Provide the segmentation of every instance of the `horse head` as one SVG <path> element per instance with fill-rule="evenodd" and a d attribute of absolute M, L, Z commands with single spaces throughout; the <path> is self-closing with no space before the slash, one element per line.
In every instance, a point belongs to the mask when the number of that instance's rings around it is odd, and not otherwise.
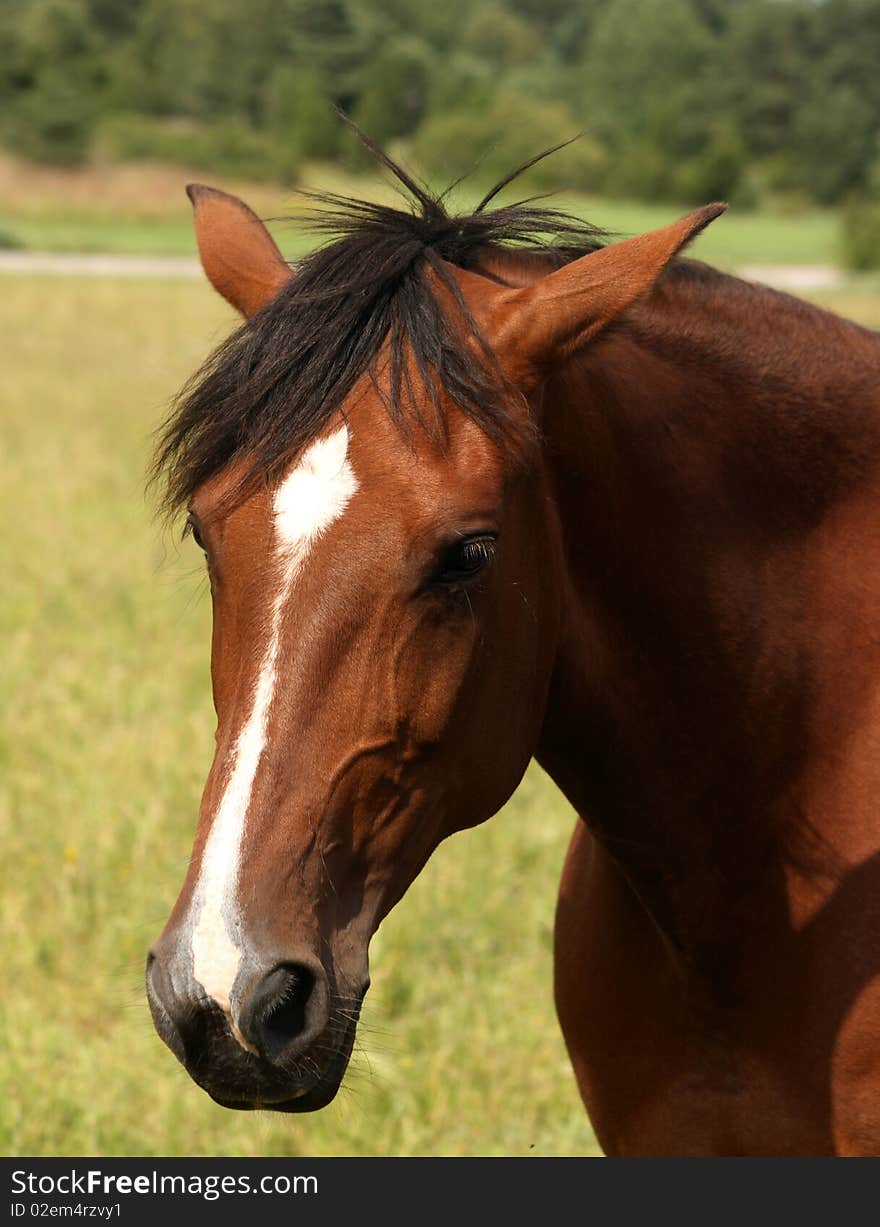
<path fill-rule="evenodd" d="M 565 604 L 562 533 L 540 438 L 547 380 L 570 353 L 588 342 L 646 292 L 675 253 L 720 210 L 713 205 L 648 236 L 548 258 L 546 273 L 527 286 L 506 284 L 480 264 L 481 254 L 538 224 L 541 210 L 507 209 L 448 219 L 435 202 L 415 214 L 359 204 L 348 212 L 344 236 L 291 269 L 260 221 L 241 202 L 214 189 L 190 188 L 202 264 L 211 283 L 246 319 L 180 401 L 166 427 L 160 458 L 172 509 L 180 509 L 206 561 L 213 605 L 212 678 L 217 721 L 215 757 L 206 782 L 189 870 L 165 929 L 148 956 L 147 989 L 156 1028 L 196 1081 L 224 1106 L 299 1112 L 331 1101 L 346 1070 L 366 989 L 370 938 L 443 838 L 490 818 L 515 791 L 538 741 Z"/>

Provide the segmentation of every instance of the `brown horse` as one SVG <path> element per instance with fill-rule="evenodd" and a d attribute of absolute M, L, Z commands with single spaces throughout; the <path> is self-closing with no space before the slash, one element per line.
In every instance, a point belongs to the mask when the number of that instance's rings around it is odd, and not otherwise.
<path fill-rule="evenodd" d="M 157 1029 L 202 1088 L 227 1107 L 309 1111 L 332 1100 L 347 1064 L 368 975 L 369 939 L 444 836 L 488 819 L 509 797 L 535 755 L 580 814 L 564 870 L 556 923 L 556 1003 L 581 1092 L 601 1143 L 609 1154 L 878 1154 L 880 1144 L 880 337 L 812 306 L 675 256 L 723 207 L 711 205 L 658 232 L 604 247 L 587 226 L 528 204 L 455 217 L 399 172 L 416 203 L 412 212 L 334 200 L 335 239 L 291 270 L 260 221 L 239 200 L 205 187 L 191 187 L 201 257 L 209 280 L 247 319 L 185 392 L 166 426 L 158 461 L 172 510 L 184 508 L 211 575 L 217 744 L 184 888 L 148 961 L 148 993 Z"/>

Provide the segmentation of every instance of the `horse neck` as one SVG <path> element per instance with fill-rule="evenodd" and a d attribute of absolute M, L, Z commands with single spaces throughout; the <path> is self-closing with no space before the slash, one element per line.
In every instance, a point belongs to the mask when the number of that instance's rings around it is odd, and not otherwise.
<path fill-rule="evenodd" d="M 816 888 L 837 864 L 872 850 L 876 826 L 852 813 L 880 784 L 876 755 L 854 751 L 880 724 L 873 683 L 880 674 L 876 621 L 880 608 L 880 392 L 880 338 L 809 305 L 691 264 L 672 267 L 644 306 L 545 385 L 543 408 L 549 475 L 562 523 L 566 616 L 538 756 L 619 866 L 662 930 L 682 949 L 719 949 L 734 939 L 771 879 L 780 890 L 793 873 Z"/>

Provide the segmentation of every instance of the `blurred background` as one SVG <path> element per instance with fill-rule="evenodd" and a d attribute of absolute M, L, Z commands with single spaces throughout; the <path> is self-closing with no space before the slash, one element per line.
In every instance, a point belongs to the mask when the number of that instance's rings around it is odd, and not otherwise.
<path fill-rule="evenodd" d="M 533 170 L 511 193 L 560 192 L 558 203 L 623 235 L 666 223 L 689 206 L 724 197 L 733 208 L 697 241 L 697 256 L 793 290 L 877 328 L 880 318 L 880 0 L 248 0 L 0 0 L 0 517 L 6 529 L 0 607 L 0 826 L 5 857 L 0 919 L 4 943 L 4 990 L 0 998 L 0 1148 L 6 1154 L 579 1154 L 597 1149 L 574 1086 L 552 1007 L 551 929 L 556 886 L 573 814 L 536 768 L 501 816 L 443 845 L 373 944 L 373 981 L 352 1073 L 336 1103 L 313 1118 L 230 1114 L 196 1088 L 153 1033 L 141 986 L 144 952 L 163 924 L 184 874 L 214 733 L 208 667 L 210 613 L 197 549 L 159 528 L 144 483 L 154 433 L 177 389 L 235 321 L 198 275 L 185 182 L 202 178 L 241 195 L 271 223 L 285 256 L 296 257 L 314 240 L 298 225 L 297 185 L 383 198 L 391 192 L 333 110 L 337 105 L 437 188 L 471 171 L 457 196 L 464 205 L 518 161 L 580 132 L 581 139 Z"/>
<path fill-rule="evenodd" d="M 474 190 L 549 145 L 582 132 L 581 139 L 530 174 L 529 190 L 564 189 L 587 196 L 598 219 L 621 231 L 638 229 L 646 217 L 632 202 L 678 206 L 727 198 L 735 207 L 735 221 L 717 254 L 735 261 L 838 264 L 859 272 L 880 263 L 880 4 L 875 0 L 445 0 L 441 5 L 412 0 L 235 0 L 4 0 L 0 12 L 0 241 L 5 247 L 174 253 L 193 249 L 175 176 L 160 175 L 158 167 L 177 166 L 215 178 L 273 185 L 260 196 L 277 213 L 286 188 L 304 182 L 336 185 L 371 172 L 368 158 L 333 114 L 339 105 L 375 138 L 437 185 L 474 171 Z"/>

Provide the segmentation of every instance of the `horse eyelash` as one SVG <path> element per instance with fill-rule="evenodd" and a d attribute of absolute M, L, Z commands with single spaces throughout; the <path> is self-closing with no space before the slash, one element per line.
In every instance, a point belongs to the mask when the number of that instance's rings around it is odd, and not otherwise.
<path fill-rule="evenodd" d="M 198 547 L 207 555 L 208 552 L 200 536 L 197 524 L 191 512 L 187 518 L 180 536 L 181 543 L 188 537 L 192 537 Z"/>

